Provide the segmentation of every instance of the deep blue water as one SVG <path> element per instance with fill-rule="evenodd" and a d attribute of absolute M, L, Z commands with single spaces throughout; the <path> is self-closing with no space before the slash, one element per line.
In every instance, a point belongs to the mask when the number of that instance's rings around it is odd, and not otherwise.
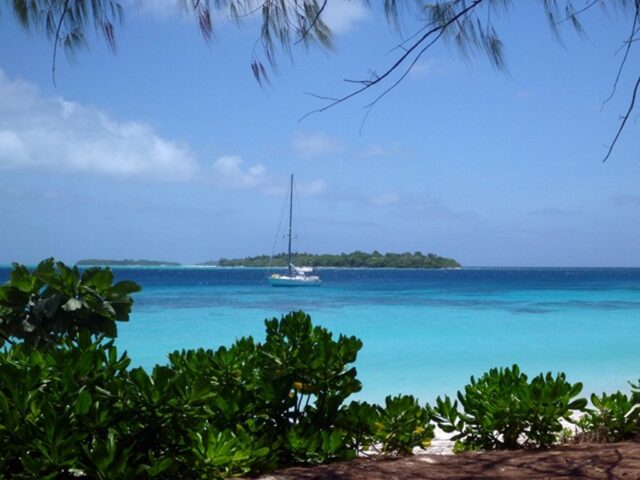
<path fill-rule="evenodd" d="M 165 362 L 167 353 L 176 349 L 227 345 L 245 334 L 263 339 L 263 320 L 302 308 L 316 322 L 335 332 L 358 336 L 365 342 L 356 364 L 364 388 L 359 397 L 379 402 L 386 394 L 413 393 L 425 401 L 463 387 L 471 375 L 477 375 L 492 367 L 518 363 L 529 375 L 545 371 L 566 371 L 570 381 L 584 381 L 586 392 L 621 389 L 628 390 L 627 380 L 636 381 L 640 376 L 640 269 L 462 269 L 458 270 L 322 269 L 323 286 L 302 288 L 273 288 L 266 283 L 266 269 L 176 268 L 116 268 L 116 278 L 134 280 L 144 287 L 135 297 L 134 311 L 130 323 L 120 324 L 117 346 L 128 351 L 135 363 L 148 367 Z M 8 278 L 8 269 L 0 266 L 0 282 Z"/>

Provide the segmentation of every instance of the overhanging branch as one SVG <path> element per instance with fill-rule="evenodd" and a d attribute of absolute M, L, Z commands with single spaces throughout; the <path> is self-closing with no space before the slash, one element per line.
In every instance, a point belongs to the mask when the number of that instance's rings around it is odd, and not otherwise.
<path fill-rule="evenodd" d="M 360 94 L 381 83 L 401 66 L 414 51 L 415 51 L 431 37 L 436 34 L 436 38 L 418 53 L 418 57 L 423 54 L 426 49 L 430 48 L 433 44 L 445 31 L 449 26 L 455 23 L 478 6 L 485 0 L 475 0 L 468 5 L 445 22 L 429 30 L 425 33 L 415 42 L 383 73 L 372 80 L 359 80 L 354 82 L 364 85 L 362 87 L 344 96 L 340 97 L 324 107 L 311 111 L 300 118 L 300 122 L 311 115 L 326 111 Z M 405 78 L 408 71 L 405 71 L 399 81 L 395 82 L 390 89 L 394 88 Z M 389 92 L 383 92 L 383 96 Z M 414 64 L 416 60 L 414 59 L 412 63 Z"/>

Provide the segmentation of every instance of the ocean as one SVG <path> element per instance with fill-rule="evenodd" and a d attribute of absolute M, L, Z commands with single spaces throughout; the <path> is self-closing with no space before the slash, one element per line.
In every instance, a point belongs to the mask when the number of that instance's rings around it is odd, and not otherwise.
<path fill-rule="evenodd" d="M 266 282 L 268 270 L 247 268 L 149 267 L 143 268 L 113 268 L 117 278 L 137 281 L 143 288 L 136 298 L 130 323 L 119 323 L 118 349 L 128 351 L 134 364 L 149 368 L 166 362 L 167 353 L 179 349 L 204 347 L 214 349 L 249 334 L 258 340 L 264 339 L 264 320 L 298 309 L 310 314 L 314 323 L 326 327 L 335 334 L 355 335 L 365 343 L 355 364 L 364 389 L 354 397 L 381 403 L 387 394 L 415 394 L 422 402 L 432 402 L 437 395 L 452 394 L 464 387 L 471 375 L 479 376 L 490 368 L 518 364 L 528 374 L 564 371 L 571 382 L 584 382 L 584 393 L 621 390 L 629 391 L 628 381 L 637 382 L 640 377 L 640 269 L 608 268 L 467 268 L 452 270 L 352 269 L 321 269 L 322 287 L 276 288 Z M 0 283 L 8 279 L 9 268 L 0 266 Z"/>

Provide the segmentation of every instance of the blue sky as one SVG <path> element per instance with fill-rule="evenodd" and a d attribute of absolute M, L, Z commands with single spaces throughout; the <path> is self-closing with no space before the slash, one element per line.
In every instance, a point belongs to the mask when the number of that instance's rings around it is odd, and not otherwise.
<path fill-rule="evenodd" d="M 466 60 L 444 45 L 433 49 L 397 89 L 376 105 L 361 129 L 367 96 L 299 121 L 303 115 L 325 104 L 307 93 L 335 96 L 349 92 L 343 78 L 360 78 L 391 63 L 399 37 L 387 28 L 379 8 L 367 9 L 355 1 L 332 0 L 328 21 L 335 28 L 337 52 L 295 50 L 293 64 L 283 56 L 268 88 L 261 88 L 251 75 L 250 62 L 258 24 L 250 21 L 241 29 L 221 19 L 214 42 L 205 44 L 192 17 L 180 17 L 171 0 L 127 6 L 125 26 L 118 30 L 118 54 L 113 56 L 99 38 L 70 59 L 60 56 L 55 87 L 51 79 L 51 44 L 40 35 L 21 31 L 7 11 L 0 18 L 0 263 L 33 263 L 50 255 L 71 263 L 82 258 L 145 258 L 189 262 L 272 253 L 289 174 L 296 174 L 302 223 L 298 223 L 297 248 L 322 254 L 363 250 L 432 252 L 451 257 L 468 266 L 640 266 L 640 140 L 638 118 L 633 118 L 608 163 L 600 163 L 626 106 L 640 59 L 634 56 L 613 100 L 601 108 L 613 85 L 627 21 L 594 9 L 584 20 L 589 36 L 582 39 L 569 28 L 563 29 L 562 44 L 553 36 L 538 2 L 521 2 L 497 23 L 506 51 L 508 74 L 496 72 L 482 55 Z"/>

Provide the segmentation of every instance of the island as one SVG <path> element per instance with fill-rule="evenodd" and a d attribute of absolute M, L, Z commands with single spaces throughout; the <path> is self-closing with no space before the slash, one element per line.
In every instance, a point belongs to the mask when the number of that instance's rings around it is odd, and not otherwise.
<path fill-rule="evenodd" d="M 122 260 L 100 259 L 84 259 L 76 262 L 76 266 L 181 266 L 180 263 L 164 261 L 145 260 L 141 259 L 141 260 L 126 259 Z"/>
<path fill-rule="evenodd" d="M 412 253 L 408 252 L 402 253 L 387 253 L 383 254 L 376 251 L 370 253 L 356 251 L 351 253 L 329 254 L 292 253 L 292 261 L 295 265 L 302 266 L 325 267 L 370 268 L 458 268 L 462 266 L 454 259 L 439 256 L 433 253 L 423 254 L 419 251 Z M 200 265 L 215 265 L 223 267 L 241 266 L 246 267 L 287 267 L 287 255 L 283 253 L 272 256 L 264 255 L 239 259 L 229 259 L 223 258 L 217 261 L 206 262 Z"/>

